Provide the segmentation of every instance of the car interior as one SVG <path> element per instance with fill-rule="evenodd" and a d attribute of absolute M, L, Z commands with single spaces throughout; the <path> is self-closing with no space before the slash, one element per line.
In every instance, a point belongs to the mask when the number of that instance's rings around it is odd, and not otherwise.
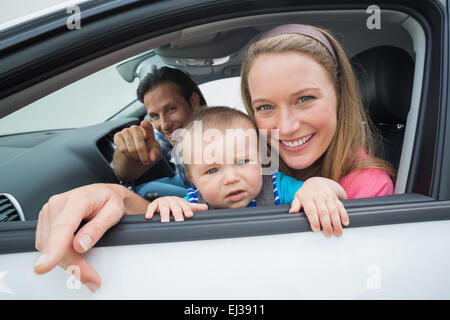
<path fill-rule="evenodd" d="M 383 11 L 382 29 L 374 30 L 358 27 L 366 23 L 367 15 L 365 10 L 343 10 L 339 11 L 316 11 L 279 13 L 230 19 L 187 28 L 154 38 L 95 60 L 66 72 L 66 81 L 75 81 L 115 63 L 124 61 L 116 67 L 124 81 L 132 82 L 137 78 L 142 79 L 150 69 L 154 55 L 159 56 L 166 65 L 178 68 L 189 74 L 199 85 L 215 80 L 240 76 L 241 63 L 249 44 L 257 40 L 262 33 L 278 25 L 290 23 L 312 24 L 329 30 L 343 46 L 355 69 L 365 107 L 382 138 L 379 155 L 393 164 L 396 171 L 395 194 L 405 193 L 414 142 L 422 85 L 425 51 L 425 35 L 418 22 L 405 13 L 389 10 Z M 87 184 L 102 182 L 119 183 L 112 170 L 112 158 L 115 148 L 113 141 L 114 134 L 126 127 L 137 123 L 146 116 L 145 107 L 136 100 L 107 121 L 91 126 L 73 129 L 30 133 L 0 137 L 0 191 L 5 192 L 0 197 L 0 221 L 36 220 L 40 209 L 50 196 Z M 175 174 L 169 164 L 163 161 L 152 167 L 151 171 L 135 184 Z M 49 80 L 46 84 L 48 91 L 58 87 L 57 80 Z"/>

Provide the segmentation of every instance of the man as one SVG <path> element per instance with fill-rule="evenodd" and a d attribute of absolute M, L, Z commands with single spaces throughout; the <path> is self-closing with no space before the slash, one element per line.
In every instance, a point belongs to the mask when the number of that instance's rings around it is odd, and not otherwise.
<path fill-rule="evenodd" d="M 137 94 L 139 101 L 143 102 L 151 121 L 144 120 L 139 125 L 134 125 L 115 134 L 114 142 L 117 147 L 113 159 L 114 172 L 121 181 L 133 181 L 140 177 L 164 156 L 169 161 L 172 148 L 170 143 L 172 134 L 175 130 L 183 127 L 184 123 L 196 109 L 207 104 L 198 87 L 192 79 L 180 70 L 167 67 L 158 69 L 154 66 L 152 73 L 148 74 L 140 83 L 137 90 Z M 185 175 L 184 168 L 177 166 L 182 183 L 186 186 L 190 186 L 190 182 Z M 139 194 L 145 193 L 138 190 Z"/>

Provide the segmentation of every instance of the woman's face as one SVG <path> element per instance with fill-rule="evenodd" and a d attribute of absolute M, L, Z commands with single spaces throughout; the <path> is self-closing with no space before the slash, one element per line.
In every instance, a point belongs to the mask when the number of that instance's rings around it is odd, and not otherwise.
<path fill-rule="evenodd" d="M 321 65 L 308 55 L 296 52 L 287 52 L 274 54 L 264 54 L 257 57 L 250 70 L 248 77 L 248 82 L 252 106 L 259 129 L 267 129 L 270 142 L 270 129 L 278 129 L 278 143 L 272 147 L 278 150 L 281 157 L 288 166 L 295 169 L 305 169 L 314 163 L 327 149 L 336 131 L 337 119 L 337 98 L 333 84 L 329 77 L 327 72 Z"/>

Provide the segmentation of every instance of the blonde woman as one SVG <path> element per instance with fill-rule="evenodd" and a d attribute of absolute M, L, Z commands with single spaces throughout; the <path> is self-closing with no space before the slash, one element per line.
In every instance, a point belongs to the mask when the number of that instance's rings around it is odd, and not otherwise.
<path fill-rule="evenodd" d="M 349 62 L 340 44 L 325 30 L 307 25 L 291 24 L 277 27 L 264 34 L 261 39 L 250 46 L 243 64 L 241 74 L 241 90 L 244 103 L 249 116 L 254 120 L 259 129 L 278 129 L 278 144 L 271 146 L 279 152 L 281 170 L 291 176 L 303 181 L 313 176 L 321 176 L 339 182 L 346 192 L 348 199 L 388 195 L 393 194 L 393 183 L 391 179 L 394 173 L 392 166 L 387 162 L 374 156 L 375 138 L 370 121 L 364 111 L 353 71 Z"/>

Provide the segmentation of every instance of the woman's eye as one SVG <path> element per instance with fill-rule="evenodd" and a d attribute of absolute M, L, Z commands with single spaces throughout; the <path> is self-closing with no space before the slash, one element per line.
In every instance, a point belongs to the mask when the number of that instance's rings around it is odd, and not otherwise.
<path fill-rule="evenodd" d="M 266 111 L 272 109 L 272 106 L 268 105 L 263 105 L 258 107 L 257 106 L 256 111 Z"/>
<path fill-rule="evenodd" d="M 312 96 L 303 96 L 299 98 L 299 102 L 303 103 L 306 102 L 310 101 L 311 100 L 315 98 Z"/>
<path fill-rule="evenodd" d="M 217 172 L 219 170 L 216 168 L 212 168 L 208 170 L 207 173 L 208 174 L 213 174 Z"/>
<path fill-rule="evenodd" d="M 159 116 L 157 115 L 150 115 L 151 120 L 154 121 L 159 119 Z"/>
<path fill-rule="evenodd" d="M 174 106 L 169 108 L 169 112 L 173 112 L 176 111 L 177 108 Z"/>
<path fill-rule="evenodd" d="M 238 165 L 243 165 L 248 164 L 249 160 L 247 159 L 243 159 L 239 160 L 235 163 Z"/>

